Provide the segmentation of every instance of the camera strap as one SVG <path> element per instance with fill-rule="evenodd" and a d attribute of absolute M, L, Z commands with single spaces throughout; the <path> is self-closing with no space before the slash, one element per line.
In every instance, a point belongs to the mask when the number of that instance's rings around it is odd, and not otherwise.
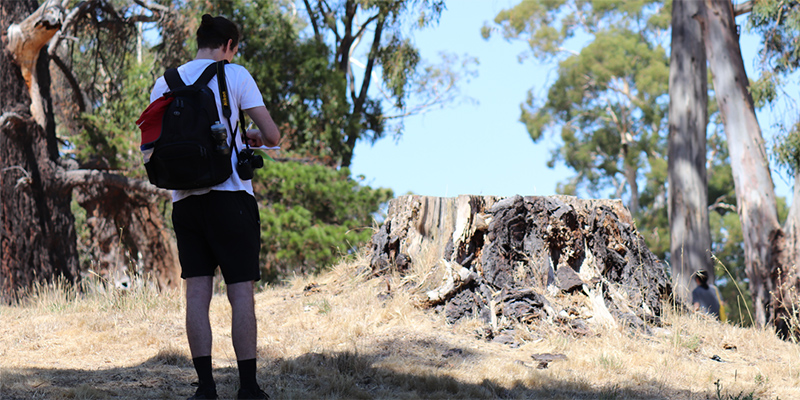
<path fill-rule="evenodd" d="M 236 131 L 231 124 L 231 120 L 230 118 L 232 114 L 230 104 L 229 94 L 227 88 L 227 84 L 225 76 L 225 66 L 228 62 L 227 60 L 223 60 L 216 63 L 218 86 L 223 116 L 226 120 L 231 133 L 231 142 L 230 146 L 234 154 L 236 153 L 235 148 L 236 150 Z M 240 116 L 240 121 L 237 122 L 237 129 L 242 121 L 241 119 L 242 113 L 241 109 L 239 110 Z M 243 140 L 244 143 L 247 147 L 247 142 Z"/>

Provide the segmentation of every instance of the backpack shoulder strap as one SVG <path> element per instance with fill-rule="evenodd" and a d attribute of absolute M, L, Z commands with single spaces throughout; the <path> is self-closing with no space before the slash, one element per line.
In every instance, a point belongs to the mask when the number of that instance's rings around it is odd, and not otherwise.
<path fill-rule="evenodd" d="M 187 86 L 180 76 L 176 67 L 167 70 L 164 75 L 165 80 L 171 91 L 182 88 Z M 216 63 L 211 63 L 204 71 L 191 87 L 201 88 L 208 85 L 208 83 L 217 72 L 216 66 L 215 68 Z"/>
<path fill-rule="evenodd" d="M 168 87 L 172 90 L 186 86 L 184 82 L 181 78 L 178 72 L 177 68 L 171 68 L 166 71 L 164 75 L 165 80 L 168 85 Z"/>
<path fill-rule="evenodd" d="M 216 63 L 213 63 L 208 66 L 193 85 L 201 89 L 203 86 L 207 86 L 209 82 L 217 72 Z"/>

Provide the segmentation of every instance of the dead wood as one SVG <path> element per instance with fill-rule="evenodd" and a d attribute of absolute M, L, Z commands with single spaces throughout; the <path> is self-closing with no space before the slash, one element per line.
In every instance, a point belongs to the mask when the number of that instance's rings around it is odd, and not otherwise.
<path fill-rule="evenodd" d="M 573 320 L 577 317 L 605 325 L 630 325 L 641 327 L 657 322 L 663 311 L 662 306 L 672 292 L 665 265 L 645 245 L 627 209 L 617 200 L 584 200 L 567 196 L 537 197 L 462 196 L 454 198 L 403 196 L 390 201 L 388 217 L 369 243 L 368 258 L 374 275 L 399 274 L 419 290 L 422 305 L 442 309 L 451 323 L 466 317 L 479 316 L 496 332 L 515 323 L 539 320 Z M 555 307 L 549 299 L 566 296 L 571 293 L 583 298 L 585 311 L 568 313 Z M 571 325 L 584 326 L 580 321 Z"/>

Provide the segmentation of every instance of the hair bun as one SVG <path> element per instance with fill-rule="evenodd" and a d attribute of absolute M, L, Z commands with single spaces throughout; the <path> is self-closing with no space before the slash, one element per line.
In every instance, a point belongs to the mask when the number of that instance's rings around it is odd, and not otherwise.
<path fill-rule="evenodd" d="M 214 25 L 214 18 L 209 14 L 205 14 L 202 16 L 202 20 L 201 24 L 203 25 L 212 26 Z"/>

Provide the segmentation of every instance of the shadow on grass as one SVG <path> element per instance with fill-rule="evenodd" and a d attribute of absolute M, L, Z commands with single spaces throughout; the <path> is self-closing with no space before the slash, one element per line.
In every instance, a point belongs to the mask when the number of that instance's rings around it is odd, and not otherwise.
<path fill-rule="evenodd" d="M 291 359 L 262 359 L 259 363 L 259 380 L 272 399 L 575 399 L 701 399 L 707 395 L 667 386 L 655 381 L 621 384 L 608 387 L 593 387 L 592 383 L 568 378 L 554 379 L 557 374 L 546 374 L 541 371 L 520 366 L 505 366 L 503 373 L 519 376 L 505 381 L 514 383 L 509 386 L 487 379 L 479 383 L 463 382 L 448 376 L 448 370 L 463 363 L 480 363 L 482 356 L 463 349 L 451 348 L 446 343 L 431 341 L 395 341 L 378 343 L 366 353 L 340 352 L 310 353 Z M 0 400 L 29 399 L 184 399 L 194 393 L 190 383 L 196 379 L 191 361 L 179 353 L 162 352 L 137 366 L 105 369 L 98 365 L 84 370 L 36 368 L 21 370 L 0 369 Z M 238 385 L 238 373 L 235 366 L 214 369 L 220 399 L 233 398 Z"/>

